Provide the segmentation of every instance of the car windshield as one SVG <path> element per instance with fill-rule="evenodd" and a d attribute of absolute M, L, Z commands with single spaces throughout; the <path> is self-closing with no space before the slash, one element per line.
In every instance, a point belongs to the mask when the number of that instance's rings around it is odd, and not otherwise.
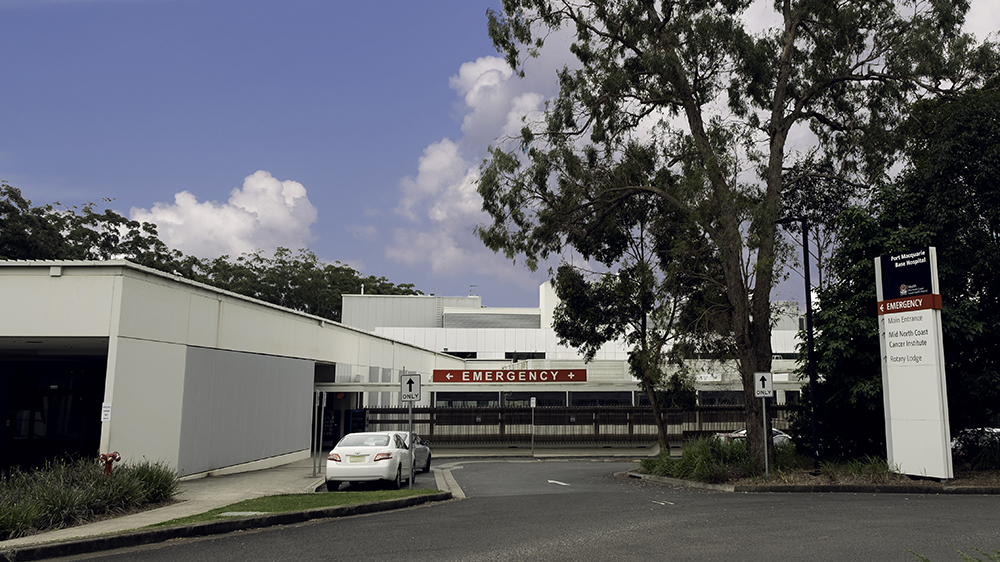
<path fill-rule="evenodd" d="M 342 439 L 338 445 L 339 446 L 387 446 L 389 443 L 389 435 L 373 434 L 349 434 Z"/>

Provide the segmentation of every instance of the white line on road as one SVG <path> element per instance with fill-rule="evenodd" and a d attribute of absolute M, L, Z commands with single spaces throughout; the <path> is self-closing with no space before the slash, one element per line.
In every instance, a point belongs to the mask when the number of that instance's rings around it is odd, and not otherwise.
<path fill-rule="evenodd" d="M 571 485 L 563 482 L 552 480 L 548 480 L 548 483 L 556 484 L 564 486 L 568 486 Z"/>

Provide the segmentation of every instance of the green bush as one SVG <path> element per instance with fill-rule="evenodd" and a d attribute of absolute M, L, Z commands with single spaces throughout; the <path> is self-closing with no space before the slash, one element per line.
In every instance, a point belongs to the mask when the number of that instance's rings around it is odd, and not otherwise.
<path fill-rule="evenodd" d="M 47 530 L 75 525 L 98 516 L 127 512 L 148 505 L 166 501 L 176 493 L 178 485 L 177 474 L 161 463 L 142 462 L 137 464 L 116 466 L 110 475 L 105 475 L 102 466 L 91 459 L 61 459 L 46 463 L 42 468 L 35 470 L 12 469 L 9 474 L 0 478 L 0 541 Z"/>
<path fill-rule="evenodd" d="M 671 459 L 668 452 L 663 453 L 656 459 L 646 459 L 641 462 L 642 470 L 654 475 L 712 483 L 722 483 L 734 478 L 758 476 L 764 474 L 764 467 L 751 460 L 743 440 L 723 441 L 713 437 L 684 442 L 681 459 Z M 810 467 L 812 460 L 797 453 L 793 444 L 775 446 L 774 458 L 769 468 L 773 471 L 791 470 Z"/>
<path fill-rule="evenodd" d="M 723 442 L 715 437 L 689 441 L 684 444 L 681 459 L 671 459 L 668 452 L 663 452 L 658 459 L 647 459 L 642 462 L 642 467 L 651 474 L 668 477 L 694 480 L 711 483 L 718 483 L 728 481 L 730 470 L 753 472 L 755 468 L 751 463 L 749 456 L 743 443 L 736 441 Z"/>
<path fill-rule="evenodd" d="M 956 464 L 976 470 L 1000 469 L 1000 435 L 984 428 L 963 430 L 955 438 L 958 446 L 953 450 Z"/>

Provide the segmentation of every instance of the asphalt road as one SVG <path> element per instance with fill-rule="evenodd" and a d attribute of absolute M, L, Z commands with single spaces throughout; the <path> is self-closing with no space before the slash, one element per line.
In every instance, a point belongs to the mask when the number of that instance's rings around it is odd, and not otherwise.
<path fill-rule="evenodd" d="M 914 560 L 914 552 L 938 561 L 960 560 L 959 550 L 976 555 L 975 547 L 989 551 L 1000 548 L 1000 498 L 992 496 L 874 494 L 739 494 L 683 488 L 613 475 L 630 467 L 628 463 L 584 461 L 476 460 L 450 461 L 435 468 L 451 471 L 467 498 L 397 511 L 165 543 L 90 556 L 78 556 L 72 560 L 132 561 L 359 560 L 469 561 L 546 559 L 555 561 L 604 560 Z M 416 479 L 421 488 L 434 482 L 428 475 Z"/>

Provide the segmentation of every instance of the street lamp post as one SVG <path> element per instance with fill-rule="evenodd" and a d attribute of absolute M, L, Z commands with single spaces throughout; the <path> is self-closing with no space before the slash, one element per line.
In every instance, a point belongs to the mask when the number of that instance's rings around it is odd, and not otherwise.
<path fill-rule="evenodd" d="M 805 285 L 807 348 L 807 370 L 809 382 L 813 458 L 814 470 L 819 470 L 819 449 L 817 425 L 817 418 L 818 400 L 816 384 L 816 373 L 814 357 L 814 347 L 811 298 L 811 287 L 808 234 L 808 219 L 805 215 L 800 217 L 785 217 L 777 220 L 776 224 L 786 225 L 795 222 L 800 222 L 802 227 L 803 261 Z"/>

